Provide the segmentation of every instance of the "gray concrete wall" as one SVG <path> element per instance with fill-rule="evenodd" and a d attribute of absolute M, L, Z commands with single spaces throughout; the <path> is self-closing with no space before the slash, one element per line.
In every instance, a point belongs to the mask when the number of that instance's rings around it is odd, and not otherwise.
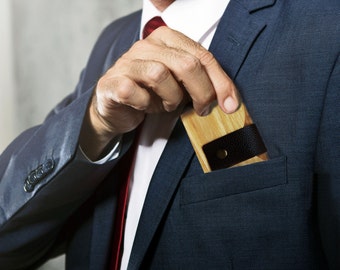
<path fill-rule="evenodd" d="M 81 70 L 84 66 L 94 43 L 104 26 L 116 18 L 136 10 L 142 6 L 142 0 L 29 0 L 0 0 L 0 128 L 0 151 L 23 130 L 42 122 L 44 118 L 51 108 L 66 95 L 72 91 L 76 84 Z M 43 270 L 63 269 L 63 258 L 61 257 L 42 267 Z"/>
<path fill-rule="evenodd" d="M 13 71 L 13 64 L 14 66 L 13 57 L 12 34 L 11 15 L 10 0 L 0 0 L 0 153 L 7 143 L 13 139 L 15 132 L 13 117 L 15 110 L 14 105 L 15 101 L 15 97 Z"/>
<path fill-rule="evenodd" d="M 60 99 L 73 90 L 81 70 L 84 66 L 94 43 L 104 26 L 116 18 L 122 16 L 140 8 L 143 0 L 102 0 L 98 1 L 90 0 L 0 0 L 0 62 L 1 67 L 0 80 L 0 105 L 6 104 L 6 108 L 1 105 L 0 127 L 0 152 L 18 133 L 27 128 L 40 123 L 48 112 Z"/>

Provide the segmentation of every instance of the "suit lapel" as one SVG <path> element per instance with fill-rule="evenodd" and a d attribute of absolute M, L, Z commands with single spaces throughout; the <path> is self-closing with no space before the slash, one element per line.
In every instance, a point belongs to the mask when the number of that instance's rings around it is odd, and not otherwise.
<path fill-rule="evenodd" d="M 252 45 L 265 27 L 266 25 L 265 17 L 256 16 L 255 12 L 275 4 L 275 0 L 231 0 L 219 24 L 211 44 L 210 49 L 228 75 L 233 79 L 237 78 L 237 74 L 249 51 Z"/>
<path fill-rule="evenodd" d="M 152 178 L 148 191 L 139 223 L 129 263 L 128 269 L 140 269 L 140 265 L 143 259 L 155 233 L 178 185 L 188 163 L 194 153 L 194 152 L 181 121 L 178 121 L 158 164 Z"/>

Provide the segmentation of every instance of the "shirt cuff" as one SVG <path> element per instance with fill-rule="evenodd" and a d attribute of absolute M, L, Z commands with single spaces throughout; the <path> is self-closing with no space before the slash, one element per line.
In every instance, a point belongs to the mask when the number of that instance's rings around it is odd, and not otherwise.
<path fill-rule="evenodd" d="M 100 165 L 118 158 L 119 154 L 120 154 L 121 146 L 122 136 L 119 136 L 116 138 L 111 142 L 112 148 L 108 154 L 99 160 L 94 161 L 87 157 L 79 144 L 78 149 L 76 156 L 77 158 L 91 162 L 91 163 Z"/>

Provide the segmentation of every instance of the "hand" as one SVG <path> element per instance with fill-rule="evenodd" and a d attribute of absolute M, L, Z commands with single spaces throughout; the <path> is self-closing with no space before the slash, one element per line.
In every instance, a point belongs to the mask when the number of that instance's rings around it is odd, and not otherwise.
<path fill-rule="evenodd" d="M 177 109 L 190 100 L 192 101 L 193 107 L 199 115 L 209 114 L 211 102 L 217 99 L 219 105 L 224 112 L 229 113 L 234 112 L 239 106 L 238 96 L 236 88 L 232 81 L 225 73 L 211 53 L 195 42 L 182 34 L 167 27 L 160 27 L 145 39 L 135 43 L 100 79 L 94 92 L 93 99 L 89 106 L 87 116 L 85 120 L 80 142 L 83 149 L 90 158 L 96 158 L 111 139 L 120 134 L 128 132 L 136 128 L 143 120 L 146 114 L 151 113 L 169 112 Z"/>

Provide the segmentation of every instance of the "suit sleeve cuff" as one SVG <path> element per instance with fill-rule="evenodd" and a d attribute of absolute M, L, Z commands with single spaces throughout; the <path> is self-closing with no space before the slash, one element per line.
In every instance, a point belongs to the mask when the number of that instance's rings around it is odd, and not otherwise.
<path fill-rule="evenodd" d="M 104 164 L 109 161 L 111 161 L 119 157 L 119 155 L 121 151 L 121 146 L 122 136 L 120 136 L 116 138 L 111 142 L 112 148 L 109 153 L 99 160 L 94 161 L 87 157 L 79 144 L 78 149 L 78 150 L 76 154 L 76 158 L 79 159 L 88 161 L 94 164 L 98 164 L 99 165 Z"/>

